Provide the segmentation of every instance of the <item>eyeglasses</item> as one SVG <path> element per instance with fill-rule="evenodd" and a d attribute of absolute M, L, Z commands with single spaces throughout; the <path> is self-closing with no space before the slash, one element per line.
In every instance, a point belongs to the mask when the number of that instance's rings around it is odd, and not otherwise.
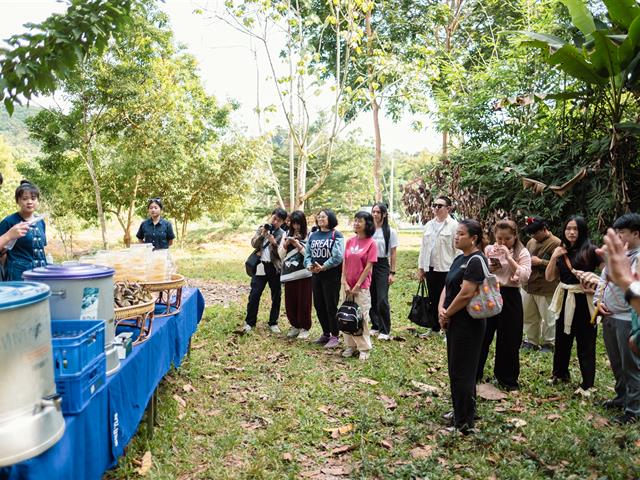
<path fill-rule="evenodd" d="M 156 202 L 161 201 L 161 198 L 159 197 L 155 197 L 153 198 L 149 198 L 148 202 Z"/>
<path fill-rule="evenodd" d="M 435 203 L 431 205 L 433 209 L 438 209 L 443 208 L 448 206 L 445 204 L 439 204 Z"/>

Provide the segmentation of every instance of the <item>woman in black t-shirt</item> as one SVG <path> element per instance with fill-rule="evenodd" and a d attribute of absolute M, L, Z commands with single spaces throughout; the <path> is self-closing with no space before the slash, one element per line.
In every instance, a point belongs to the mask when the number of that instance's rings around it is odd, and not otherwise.
<path fill-rule="evenodd" d="M 474 319 L 466 312 L 466 307 L 477 291 L 478 285 L 482 283 L 485 277 L 481 262 L 486 260 L 482 252 L 484 246 L 482 226 L 474 220 L 464 220 L 459 223 L 455 236 L 455 247 L 464 253 L 455 258 L 446 277 L 445 288 L 442 292 L 439 304 L 439 314 L 440 326 L 446 330 L 448 366 L 453 406 L 453 426 L 465 434 L 473 432 L 476 404 L 476 376 L 486 325 L 485 319 Z"/>
<path fill-rule="evenodd" d="M 553 383 L 570 381 L 569 366 L 574 337 L 577 344 L 577 352 L 582 379 L 580 386 L 584 391 L 592 387 L 595 381 L 597 328 L 592 303 L 592 295 L 583 291 L 580 281 L 572 271 L 594 272 L 598 267 L 602 268 L 602 259 L 596 254 L 596 248 L 590 241 L 587 223 L 582 216 L 570 216 L 564 226 L 562 236 L 562 245 L 555 249 L 545 271 L 546 281 L 553 281 L 559 278 L 560 282 L 557 288 L 549 309 L 557 315 L 555 348 L 553 362 Z"/>

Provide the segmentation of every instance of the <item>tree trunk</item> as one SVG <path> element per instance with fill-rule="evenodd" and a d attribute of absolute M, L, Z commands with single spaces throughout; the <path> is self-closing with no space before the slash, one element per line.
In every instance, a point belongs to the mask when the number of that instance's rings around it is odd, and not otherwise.
<path fill-rule="evenodd" d="M 101 229 L 103 248 L 107 250 L 106 222 L 101 197 L 101 191 L 99 183 L 97 179 L 91 146 L 91 141 L 90 137 L 85 140 L 85 161 L 93 184 L 95 196 L 98 217 Z"/>
<path fill-rule="evenodd" d="M 134 187 L 131 198 L 127 214 L 127 218 L 126 223 L 124 227 L 124 233 L 123 240 L 126 247 L 129 248 L 131 245 L 131 237 L 130 230 L 133 218 L 133 214 L 135 206 L 135 200 L 139 186 L 140 174 L 136 174 Z"/>
<path fill-rule="evenodd" d="M 373 172 L 375 199 L 376 202 L 382 202 L 382 190 L 381 179 L 382 171 L 381 148 L 381 139 L 379 119 L 379 114 L 380 106 L 377 100 L 374 85 L 374 74 L 372 65 L 368 64 L 369 90 L 373 116 L 375 147 L 375 154 L 373 166 Z M 367 40 L 367 47 L 369 59 L 373 59 L 373 35 L 371 23 L 371 14 L 372 7 L 370 7 L 365 16 L 365 21 Z"/>
<path fill-rule="evenodd" d="M 448 156 L 449 131 L 445 129 L 442 133 L 442 153 L 443 157 L 447 158 Z"/>

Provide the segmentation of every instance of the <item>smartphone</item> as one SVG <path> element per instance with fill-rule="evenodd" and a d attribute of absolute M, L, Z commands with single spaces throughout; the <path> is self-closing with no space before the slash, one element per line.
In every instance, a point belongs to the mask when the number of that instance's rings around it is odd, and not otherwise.
<path fill-rule="evenodd" d="M 489 260 L 491 264 L 495 267 L 496 267 L 500 268 L 501 266 L 500 260 L 496 257 L 489 257 Z"/>

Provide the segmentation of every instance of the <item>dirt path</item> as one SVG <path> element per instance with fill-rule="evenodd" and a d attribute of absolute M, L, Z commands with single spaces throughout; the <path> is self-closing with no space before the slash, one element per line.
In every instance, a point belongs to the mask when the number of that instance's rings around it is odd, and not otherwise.
<path fill-rule="evenodd" d="M 213 280 L 189 279 L 187 284 L 193 287 L 199 288 L 205 299 L 205 306 L 220 305 L 227 307 L 234 303 L 241 303 L 245 302 L 249 291 L 249 285 L 236 285 Z"/>

